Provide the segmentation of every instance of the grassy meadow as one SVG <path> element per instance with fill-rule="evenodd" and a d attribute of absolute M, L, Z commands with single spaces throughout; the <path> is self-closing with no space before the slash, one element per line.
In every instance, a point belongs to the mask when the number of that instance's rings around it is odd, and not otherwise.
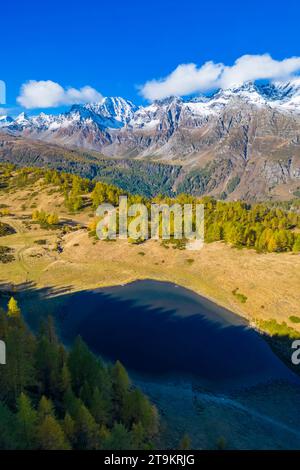
<path fill-rule="evenodd" d="M 0 222 L 9 226 L 14 232 L 0 237 L 0 246 L 10 250 L 14 261 L 0 263 L 0 282 L 4 285 L 17 285 L 31 280 L 38 287 L 50 286 L 67 288 L 70 292 L 110 285 L 123 284 L 139 279 L 150 278 L 163 281 L 170 281 L 190 289 L 206 297 L 246 318 L 251 322 L 257 321 L 275 320 L 279 323 L 284 322 L 293 329 L 300 331 L 300 324 L 290 319 L 299 317 L 300 293 L 300 255 L 294 252 L 276 253 L 259 253 L 252 249 L 239 249 L 221 241 L 205 244 L 203 249 L 199 251 L 181 250 L 171 245 L 164 246 L 160 241 L 149 240 L 139 244 L 133 244 L 124 240 L 108 241 L 98 240 L 90 234 L 88 228 L 94 218 L 94 211 L 92 207 L 89 192 L 83 195 L 80 210 L 71 210 L 66 207 L 65 198 L 60 189 L 51 183 L 46 183 L 43 178 L 34 178 L 32 182 L 0 188 Z M 36 210 L 51 214 L 57 214 L 60 223 L 51 225 L 41 224 L 31 217 Z"/>

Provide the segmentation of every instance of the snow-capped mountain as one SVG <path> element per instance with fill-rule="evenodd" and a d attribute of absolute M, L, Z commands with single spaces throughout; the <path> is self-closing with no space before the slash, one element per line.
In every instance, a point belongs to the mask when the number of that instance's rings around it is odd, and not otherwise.
<path fill-rule="evenodd" d="M 73 105 L 68 112 L 58 115 L 54 115 L 42 113 L 38 116 L 28 117 L 25 113 L 21 113 L 16 119 L 5 117 L 0 118 L 0 127 L 10 128 L 11 131 L 29 134 L 39 134 L 42 140 L 45 132 L 46 139 L 51 134 L 55 137 L 56 133 L 62 130 L 71 134 L 73 129 L 77 131 L 81 127 L 89 128 L 93 131 L 111 131 L 115 134 L 114 130 L 133 132 L 138 130 L 147 132 L 169 130 L 173 132 L 179 127 L 196 128 L 203 125 L 210 119 L 221 115 L 227 110 L 239 107 L 241 111 L 251 108 L 263 108 L 297 116 L 300 115 L 300 78 L 288 83 L 262 84 L 246 83 L 240 86 L 218 91 L 210 96 L 200 96 L 187 99 L 172 97 L 156 101 L 147 106 L 137 106 L 128 100 L 118 97 L 108 97 L 97 103 L 82 105 Z"/>
<path fill-rule="evenodd" d="M 73 105 L 69 111 L 58 115 L 41 113 L 36 116 L 29 117 L 24 113 L 22 113 L 14 119 L 8 118 L 4 121 L 0 120 L 0 129 L 8 131 L 16 134 L 48 141 L 54 141 L 67 145 L 98 149 L 102 144 L 109 140 L 107 130 L 119 129 L 125 126 L 134 116 L 134 112 L 139 108 L 129 101 L 119 97 L 108 97 L 97 103 L 82 105 Z"/>
<path fill-rule="evenodd" d="M 243 196 L 268 190 L 289 183 L 289 191 L 300 189 L 300 78 L 287 83 L 262 84 L 248 83 L 218 91 L 209 96 L 198 96 L 187 99 L 172 97 L 156 101 L 146 106 L 136 106 L 129 101 L 119 97 L 104 98 L 100 103 L 72 106 L 68 112 L 56 115 L 42 113 L 37 116 L 29 117 L 23 113 L 14 119 L 7 117 L 0 119 L 0 130 L 15 135 L 62 145 L 68 147 L 77 147 L 98 151 L 109 157 L 122 157 L 158 160 L 170 163 L 179 163 L 192 174 L 181 190 L 203 191 L 204 186 L 209 193 L 218 194 L 225 191 L 230 178 L 236 177 Z"/>
<path fill-rule="evenodd" d="M 2 117 L 0 114 L 0 127 L 5 127 L 9 125 L 13 122 L 14 122 L 13 118 L 9 117 L 11 116 L 2 115 Z"/>
<path fill-rule="evenodd" d="M 135 111 L 139 108 L 131 102 L 120 97 L 105 97 L 101 103 L 91 104 L 86 105 L 86 108 L 90 110 L 97 115 L 101 116 L 107 119 L 108 123 L 107 127 L 111 127 L 110 126 L 112 120 L 119 124 L 114 127 L 121 127 L 130 121 L 133 117 Z"/>

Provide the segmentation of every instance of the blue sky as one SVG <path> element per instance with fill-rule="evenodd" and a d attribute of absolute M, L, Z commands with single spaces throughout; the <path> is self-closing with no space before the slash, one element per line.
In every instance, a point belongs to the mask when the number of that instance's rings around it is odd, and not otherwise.
<path fill-rule="evenodd" d="M 150 80 L 168 76 L 180 64 L 194 63 L 200 66 L 207 61 L 232 65 L 237 58 L 246 54 L 260 54 L 269 53 L 274 59 L 279 60 L 300 55 L 299 44 L 299 29 L 300 3 L 293 0 L 287 0 L 279 7 L 272 1 L 235 2 L 231 1 L 205 1 L 188 0 L 182 1 L 154 0 L 150 2 L 117 0 L 109 2 L 90 0 L 76 3 L 65 0 L 46 2 L 30 1 L 24 2 L 6 2 L 1 4 L 1 57 L 0 78 L 7 84 L 7 106 L 15 107 L 21 85 L 29 80 L 50 80 L 64 87 L 74 87 L 78 89 L 88 85 L 104 95 L 120 95 L 139 104 L 145 102 L 137 87 Z"/>

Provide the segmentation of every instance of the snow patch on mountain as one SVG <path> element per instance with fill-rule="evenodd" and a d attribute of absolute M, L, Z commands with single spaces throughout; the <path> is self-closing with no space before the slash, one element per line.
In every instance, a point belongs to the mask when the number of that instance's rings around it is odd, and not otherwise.
<path fill-rule="evenodd" d="M 0 118 L 0 126 L 5 126 L 9 125 L 13 122 L 14 122 L 13 118 L 12 118 L 9 116 L 5 115 L 1 115 Z"/>
<path fill-rule="evenodd" d="M 243 109 L 244 106 L 261 108 L 266 107 L 275 109 L 280 112 L 300 114 L 300 77 L 288 82 L 279 82 L 268 84 L 246 83 L 242 85 L 220 90 L 210 96 L 199 96 L 188 99 L 184 99 L 177 97 L 171 97 L 156 101 L 147 106 L 136 106 L 132 102 L 121 97 L 106 97 L 97 103 L 82 105 L 73 105 L 68 112 L 57 115 L 42 113 L 36 116 L 28 117 L 24 112 L 14 119 L 7 116 L 0 117 L 0 128 L 5 128 L 15 133 L 26 131 L 35 135 L 41 133 L 54 134 L 59 131 L 69 129 L 70 134 L 73 128 L 77 133 L 80 128 L 89 129 L 93 132 L 97 129 L 104 132 L 110 131 L 114 132 L 123 128 L 129 130 L 162 131 L 166 129 L 174 129 L 178 126 L 183 125 L 189 127 L 198 127 L 209 119 L 220 115 L 228 108 L 234 106 Z"/>

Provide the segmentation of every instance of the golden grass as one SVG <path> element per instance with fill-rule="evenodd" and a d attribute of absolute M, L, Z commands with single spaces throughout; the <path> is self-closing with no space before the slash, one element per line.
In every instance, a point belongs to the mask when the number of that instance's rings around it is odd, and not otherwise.
<path fill-rule="evenodd" d="M 8 205 L 13 216 L 1 217 L 1 220 L 10 224 L 17 230 L 16 234 L 0 238 L 0 244 L 15 248 L 16 261 L 5 265 L 0 263 L 0 282 L 9 282 L 15 284 L 26 281 L 34 281 L 38 287 L 51 286 L 62 287 L 69 286 L 72 291 L 125 283 L 140 279 L 150 278 L 163 281 L 170 281 L 188 288 L 211 299 L 250 320 L 257 319 L 275 319 L 279 322 L 284 321 L 300 331 L 300 326 L 291 322 L 288 317 L 295 315 L 300 317 L 300 256 L 292 253 L 276 254 L 258 254 L 252 250 L 239 250 L 220 243 L 206 244 L 201 251 L 178 250 L 161 246 L 159 241 L 150 240 L 140 245 L 133 245 L 124 240 L 112 241 L 96 241 L 88 236 L 87 230 L 82 228 L 61 237 L 62 254 L 55 251 L 55 245 L 61 235 L 61 230 L 44 230 L 33 224 L 29 227 L 32 202 L 37 208 L 58 213 L 60 217 L 87 225 L 90 219 L 88 215 L 92 212 L 90 208 L 78 215 L 69 215 L 63 205 L 63 197 L 58 193 L 50 193 L 49 188 L 34 187 L 38 194 L 28 203 L 34 188 L 18 191 L 14 194 L 0 194 L 0 202 Z M 232 293 L 236 290 L 248 298 L 245 303 L 240 302 L 238 297 Z M 47 245 L 36 245 L 35 240 L 46 239 Z M 20 209 L 22 204 L 26 206 L 25 210 Z M 22 220 L 25 215 L 28 219 Z"/>

